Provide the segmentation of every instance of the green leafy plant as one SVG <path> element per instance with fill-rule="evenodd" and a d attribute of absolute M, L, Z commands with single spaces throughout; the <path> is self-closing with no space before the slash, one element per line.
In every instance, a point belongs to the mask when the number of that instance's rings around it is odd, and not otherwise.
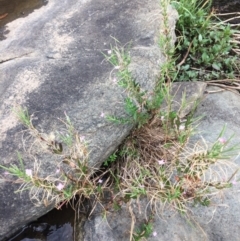
<path fill-rule="evenodd" d="M 112 163 L 115 162 L 118 156 L 117 156 L 116 152 L 112 154 L 108 157 L 108 158 L 103 164 L 104 166 L 108 166 Z"/>
<path fill-rule="evenodd" d="M 234 36 L 238 31 L 233 29 L 230 25 L 218 19 L 214 12 L 211 9 L 212 0 L 203 0 L 199 1 L 193 0 L 190 1 L 186 0 L 171 1 L 171 3 L 179 13 L 179 19 L 176 28 L 176 32 L 178 36 L 178 40 L 176 46 L 176 55 L 179 56 L 177 63 L 178 70 L 177 81 L 185 81 L 208 80 L 225 78 L 232 79 L 238 74 L 238 65 L 237 56 L 233 49 L 236 48 L 237 41 L 234 41 Z"/>
<path fill-rule="evenodd" d="M 142 224 L 140 228 L 136 230 L 136 232 L 137 233 L 133 234 L 133 241 L 139 241 L 143 239 L 144 238 L 148 238 L 153 232 L 153 227 L 151 221 L 149 221 L 144 224 Z"/>
<path fill-rule="evenodd" d="M 20 107 L 13 109 L 13 111 L 16 115 L 20 122 L 28 128 L 31 129 L 33 128 L 30 115 L 29 114 L 27 109 L 25 108 Z"/>
<path fill-rule="evenodd" d="M 123 88 L 126 89 L 130 96 L 125 99 L 125 109 L 128 117 L 124 118 L 120 118 L 115 116 L 107 116 L 107 119 L 114 122 L 118 124 L 134 124 L 139 127 L 147 122 L 149 115 L 146 109 L 145 100 L 145 93 L 141 91 L 139 86 L 132 77 L 128 69 L 129 64 L 131 63 L 131 59 L 129 53 L 122 47 L 118 47 L 119 44 L 116 39 L 116 47 L 109 50 L 110 56 L 105 55 L 107 61 L 111 63 L 114 67 L 113 71 L 115 71 L 118 84 Z"/>

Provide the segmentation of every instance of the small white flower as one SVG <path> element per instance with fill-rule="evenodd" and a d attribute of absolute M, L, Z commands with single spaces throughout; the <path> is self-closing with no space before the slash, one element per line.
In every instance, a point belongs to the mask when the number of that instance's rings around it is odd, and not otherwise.
<path fill-rule="evenodd" d="M 155 237 L 157 236 L 157 232 L 155 230 L 153 233 L 154 238 Z"/>
<path fill-rule="evenodd" d="M 115 66 L 116 71 L 117 70 L 120 69 L 120 66 Z"/>
<path fill-rule="evenodd" d="M 117 82 L 117 78 L 115 76 L 112 80 L 113 83 L 116 83 Z"/>
<path fill-rule="evenodd" d="M 26 169 L 25 172 L 27 176 L 32 177 L 32 170 L 30 169 Z"/>
<path fill-rule="evenodd" d="M 164 165 L 165 164 L 165 160 L 161 159 L 163 160 L 158 160 L 158 164 L 160 165 Z"/>
<path fill-rule="evenodd" d="M 163 116 L 161 116 L 161 121 L 164 121 L 165 117 Z"/>
<path fill-rule="evenodd" d="M 99 178 L 98 183 L 102 184 L 100 183 L 103 183 L 103 181 L 104 180 L 100 179 Z"/>
<path fill-rule="evenodd" d="M 112 51 L 110 50 L 109 49 L 107 53 L 110 55 L 112 54 Z"/>
<path fill-rule="evenodd" d="M 225 144 L 226 143 L 226 139 L 222 137 L 221 136 L 218 140 L 221 144 Z"/>
<path fill-rule="evenodd" d="M 105 117 L 105 113 L 103 112 L 101 112 L 101 116 L 100 114 L 101 118 L 103 118 Z"/>
<path fill-rule="evenodd" d="M 64 188 L 64 185 L 61 183 L 57 183 L 59 184 L 55 187 L 60 191 Z"/>
<path fill-rule="evenodd" d="M 60 171 L 60 169 L 58 169 L 57 168 L 56 173 L 59 173 Z"/>
<path fill-rule="evenodd" d="M 80 142 L 84 142 L 85 138 L 85 136 L 80 136 Z"/>
<path fill-rule="evenodd" d="M 6 176 L 10 174 L 8 171 L 6 171 L 2 174 Z"/>
<path fill-rule="evenodd" d="M 179 130 L 183 131 L 184 129 L 185 131 L 185 125 L 180 125 L 179 128 Z"/>

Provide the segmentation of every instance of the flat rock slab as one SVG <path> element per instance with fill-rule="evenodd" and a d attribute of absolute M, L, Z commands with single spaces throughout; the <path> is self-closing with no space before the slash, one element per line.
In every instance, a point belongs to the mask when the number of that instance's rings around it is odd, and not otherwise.
<path fill-rule="evenodd" d="M 103 53 L 107 54 L 111 47 L 116 45 L 117 41 L 123 46 L 129 46 L 129 51 L 132 59 L 131 70 L 136 79 L 144 89 L 151 91 L 165 58 L 158 46 L 159 37 L 163 29 L 162 10 L 158 0 L 122 0 L 118 1 L 112 0 L 61 0 L 51 0 L 47 5 L 35 11 L 26 18 L 17 20 L 8 24 L 6 39 L 0 42 L 0 153 L 0 164 L 7 166 L 18 163 L 17 151 L 23 154 L 26 168 L 32 168 L 34 159 L 42 163 L 41 175 L 49 175 L 56 172 L 56 165 L 52 156 L 47 153 L 43 153 L 40 146 L 31 159 L 27 154 L 31 146 L 29 140 L 25 143 L 24 127 L 17 120 L 12 110 L 14 106 L 21 105 L 27 107 L 29 113 L 33 118 L 33 123 L 40 132 L 47 134 L 61 130 L 64 124 L 58 119 L 65 120 L 65 111 L 80 134 L 84 136 L 89 144 L 90 160 L 90 165 L 99 166 L 105 158 L 110 155 L 127 135 L 133 126 L 117 126 L 106 121 L 103 115 L 112 114 L 122 116 L 124 112 L 123 103 L 126 94 L 114 81 L 112 67 L 104 58 Z M 29 199 L 28 192 L 24 192 L 20 195 L 14 193 L 18 186 L 8 182 L 0 182 L 1 195 L 0 200 L 0 240 L 4 240 L 7 236 L 23 225 L 47 212 L 51 207 L 40 206 L 36 208 Z M 174 37 L 174 30 L 177 14 L 173 9 L 169 7 L 169 29 Z"/>
<path fill-rule="evenodd" d="M 179 117 L 183 118 L 187 115 L 192 111 L 194 111 L 197 106 L 201 100 L 202 98 L 207 85 L 205 82 L 199 82 L 176 82 L 172 84 L 169 93 L 166 95 L 165 100 L 161 107 L 162 111 L 168 111 L 168 108 L 170 104 L 171 106 L 171 111 L 173 111 L 177 112 Z"/>
<path fill-rule="evenodd" d="M 212 241 L 239 240 L 240 234 L 240 194 L 239 189 L 240 187 L 239 176 L 233 178 L 234 184 L 232 188 L 221 190 L 219 194 L 213 199 L 210 207 L 198 206 L 192 207 L 188 217 L 183 216 L 169 208 L 162 210 L 159 214 L 155 216 L 153 224 L 153 232 L 147 240 L 152 241 L 167 241 L 171 240 L 178 241 Z M 198 106 L 195 117 L 203 116 L 197 127 L 198 134 L 193 135 L 192 141 L 196 142 L 204 138 L 207 144 L 215 142 L 226 124 L 226 130 L 223 136 L 226 140 L 235 134 L 230 145 L 240 144 L 240 125 L 239 121 L 240 115 L 240 95 L 229 91 L 222 91 L 222 89 L 214 87 L 208 87 L 206 93 Z M 131 227 L 130 223 L 134 220 L 137 227 L 144 223 L 149 215 L 149 205 L 147 209 L 147 200 L 141 200 L 139 203 L 133 202 L 131 206 L 131 212 L 129 212 L 129 206 L 124 204 L 119 212 L 108 212 L 106 217 L 98 215 L 94 216 L 85 222 L 84 231 L 84 241 L 97 240 L 101 241 L 105 240 L 114 241 L 128 241 Z M 230 161 L 235 163 L 239 166 L 240 164 L 239 149 Z M 222 176 L 223 180 L 230 177 Z"/>

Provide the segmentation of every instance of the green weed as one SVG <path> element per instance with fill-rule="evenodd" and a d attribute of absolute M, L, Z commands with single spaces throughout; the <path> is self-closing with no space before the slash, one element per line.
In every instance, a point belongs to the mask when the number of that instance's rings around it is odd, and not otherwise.
<path fill-rule="evenodd" d="M 116 161 L 118 156 L 117 156 L 116 152 L 112 154 L 107 158 L 109 159 L 105 160 L 106 161 L 102 164 L 105 166 L 108 166 L 112 163 Z"/>
<path fill-rule="evenodd" d="M 28 128 L 32 128 L 33 127 L 32 125 L 31 118 L 29 114 L 27 109 L 25 108 L 19 107 L 14 109 L 13 110 L 13 111 L 16 115 L 20 122 Z"/>
<path fill-rule="evenodd" d="M 89 199 L 95 196 L 97 198 L 102 195 L 104 190 L 107 189 L 101 178 L 106 174 L 101 173 L 96 177 L 93 175 L 95 171 L 94 168 L 90 168 L 88 164 L 88 152 L 86 142 L 82 136 L 80 136 L 74 128 L 69 117 L 65 114 L 67 120 L 63 121 L 66 130 L 55 135 L 51 133 L 51 136 L 39 132 L 33 125 L 27 111 L 20 107 L 16 113 L 18 118 L 26 127 L 32 137 L 36 139 L 33 143 L 33 145 L 37 145 L 38 151 L 42 147 L 44 147 L 44 151 L 48 150 L 52 156 L 52 159 L 56 160 L 56 172 L 43 178 L 41 171 L 41 164 L 33 154 L 29 153 L 29 158 L 34 157 L 34 166 L 30 168 L 24 166 L 24 160 L 19 153 L 18 156 L 19 164 L 11 164 L 10 167 L 0 166 L 3 169 L 11 176 L 13 176 L 22 184 L 17 192 L 21 192 L 27 189 L 29 190 L 31 199 L 37 204 L 43 204 L 47 205 L 54 202 L 58 206 L 62 201 L 69 202 L 73 197 L 78 196 Z"/>
<path fill-rule="evenodd" d="M 179 19 L 176 28 L 176 32 L 178 36 L 178 40 L 176 46 L 176 55 L 179 56 L 177 62 L 178 74 L 176 79 L 179 81 L 216 80 L 223 78 L 226 79 L 234 79 L 234 78 L 238 72 L 238 65 L 237 56 L 233 51 L 236 46 L 237 41 L 233 41 L 237 30 L 234 30 L 230 25 L 225 23 L 218 19 L 213 11 L 211 11 L 212 0 L 203 0 L 199 1 L 193 0 L 179 0 L 170 2 L 175 7 L 179 14 Z"/>
<path fill-rule="evenodd" d="M 139 128 L 143 125 L 147 123 L 149 119 L 155 115 L 155 111 L 158 110 L 164 99 L 163 94 L 165 88 L 161 84 L 157 84 L 153 94 L 152 93 L 151 99 L 146 97 L 146 92 L 142 91 L 139 85 L 132 77 L 128 67 L 131 62 L 131 58 L 129 53 L 123 49 L 125 47 L 120 47 L 118 42 L 116 46 L 110 50 L 110 56 L 105 55 L 106 59 L 114 66 L 113 72 L 115 70 L 119 86 L 123 88 L 127 91 L 128 95 L 125 99 L 125 105 L 124 105 L 127 116 L 126 118 L 121 118 L 114 116 L 107 116 L 107 119 L 118 124 L 133 124 Z"/>
<path fill-rule="evenodd" d="M 139 241 L 143 239 L 143 238 L 147 238 L 150 237 L 150 236 L 153 232 L 153 227 L 151 222 L 153 221 L 149 221 L 144 224 L 142 224 L 140 228 L 136 230 L 135 234 L 133 234 L 133 241 Z"/>

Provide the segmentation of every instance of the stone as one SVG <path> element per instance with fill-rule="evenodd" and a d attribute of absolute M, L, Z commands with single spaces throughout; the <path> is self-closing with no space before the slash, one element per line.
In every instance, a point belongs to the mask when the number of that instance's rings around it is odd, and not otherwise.
<path fill-rule="evenodd" d="M 170 101 L 171 103 L 171 110 L 177 112 L 180 118 L 183 118 L 192 111 L 193 111 L 198 104 L 202 97 L 206 88 L 207 84 L 203 82 L 174 82 L 171 87 L 169 93 L 166 97 L 164 102 L 161 108 L 162 108 L 163 111 L 167 111 L 167 108 L 169 104 Z"/>
<path fill-rule="evenodd" d="M 94 240 L 107 240 L 111 241 L 130 240 L 130 236 L 131 224 L 141 220 L 144 221 L 145 215 L 145 205 L 147 205 L 146 200 L 141 200 L 140 207 L 136 201 L 132 201 L 132 205 L 126 204 L 122 204 L 120 211 L 115 211 L 111 210 L 104 215 L 99 215 L 100 211 L 100 213 L 104 214 L 104 210 L 101 210 L 101 208 L 97 208 L 94 213 L 98 213 L 97 215 L 94 215 L 87 220 L 84 225 L 84 234 L 82 238 L 77 240 L 87 241 Z M 82 227 L 77 227 L 80 229 Z"/>
<path fill-rule="evenodd" d="M 179 241 L 210 241 L 214 240 L 218 241 L 233 240 L 239 240 L 240 234 L 240 226 L 239 222 L 240 216 L 240 207 L 239 203 L 240 197 L 239 175 L 233 178 L 234 184 L 231 188 L 220 190 L 219 194 L 212 198 L 210 206 L 206 207 L 198 205 L 190 208 L 191 210 L 186 217 L 180 214 L 169 207 L 162 208 L 160 204 L 160 212 L 153 219 L 153 232 L 147 240 L 150 241 L 166 241 L 170 240 Z M 226 130 L 222 136 L 227 139 L 234 135 L 229 147 L 236 144 L 240 145 L 240 124 L 238 120 L 240 115 L 240 96 L 238 94 L 215 87 L 207 87 L 204 95 L 199 104 L 195 113 L 195 117 L 203 116 L 196 127 L 196 131 L 191 140 L 191 142 L 195 143 L 203 138 L 208 145 L 218 140 L 219 135 L 226 124 Z M 92 240 L 127 241 L 131 230 L 131 223 L 133 219 L 138 228 L 141 223 L 145 223 L 149 214 L 149 206 L 147 200 L 143 199 L 138 202 L 134 201 L 130 204 L 123 204 L 120 211 L 114 212 L 111 210 L 105 214 L 106 216 L 95 214 L 86 221 L 84 227 L 84 239 L 78 239 L 86 241 Z M 234 163 L 239 167 L 240 163 L 239 148 L 229 161 Z M 132 215 L 130 215 L 129 206 L 131 207 Z M 189 83 L 192 87 L 194 83 Z M 185 86 L 187 89 L 187 82 Z"/>
<path fill-rule="evenodd" d="M 21 153 L 26 169 L 34 168 L 34 161 L 41 163 L 40 174 L 44 176 L 55 173 L 58 165 L 56 157 L 43 148 L 30 138 L 24 126 L 20 124 L 12 110 L 16 106 L 25 106 L 32 118 L 33 124 L 40 132 L 49 135 L 63 130 L 64 126 L 60 120 L 65 120 L 65 112 L 69 117 L 77 131 L 87 139 L 90 156 L 90 165 L 98 167 L 117 147 L 128 134 L 133 126 L 129 125 L 116 125 L 101 117 L 102 113 L 121 116 L 125 115 L 123 102 L 127 94 L 112 80 L 113 68 L 105 59 L 103 53 L 107 55 L 112 46 L 116 46 L 116 39 L 121 46 L 128 46 L 132 60 L 131 70 L 135 78 L 144 87 L 149 86 L 153 87 L 165 58 L 158 48 L 158 40 L 162 30 L 162 24 L 161 7 L 158 0 L 123 0 L 119 1 L 109 0 L 87 0 L 83 1 L 67 0 L 52 0 L 26 17 L 15 20 L 7 25 L 5 39 L 0 42 L 0 69 L 1 73 L 0 80 L 0 165 L 20 164 L 16 152 Z M 54 205 L 36 207 L 29 198 L 28 191 L 15 193 L 20 184 L 0 181 L 1 198 L 0 219 L 0 240 L 4 240 L 22 226 L 49 211 Z M 177 17 L 176 11 L 169 7 L 169 27 L 174 37 L 174 28 Z M 0 173 L 2 179 L 6 179 L 1 168 Z M 145 71 L 149 72 L 142 76 Z"/>

